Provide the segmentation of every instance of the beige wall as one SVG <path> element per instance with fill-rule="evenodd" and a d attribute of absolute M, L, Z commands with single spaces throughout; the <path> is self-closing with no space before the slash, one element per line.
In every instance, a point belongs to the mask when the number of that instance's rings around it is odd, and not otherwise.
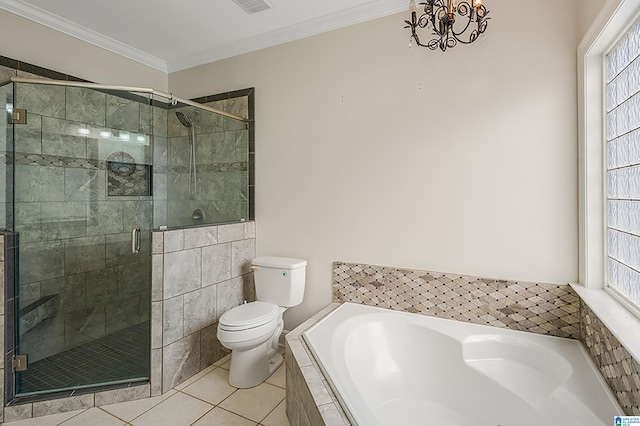
<path fill-rule="evenodd" d="M 579 35 L 580 39 L 582 39 L 600 11 L 601 11 L 607 0 L 581 0 L 580 3 L 580 7 L 578 11 L 579 17 Z"/>
<path fill-rule="evenodd" d="M 256 86 L 257 254 L 297 256 L 309 259 L 305 303 L 286 314 L 289 329 L 331 301 L 331 261 L 339 260 L 533 281 L 565 282 L 577 279 L 575 48 L 606 0 L 538 1 L 537 10 L 554 10 L 556 14 L 545 14 L 544 24 L 521 12 L 531 5 L 527 0 L 502 1 L 493 5 L 487 37 L 472 46 L 461 46 L 445 53 L 407 48 L 408 30 L 403 29 L 404 13 L 169 75 L 0 10 L 0 39 L 4 40 L 0 54 L 97 82 L 169 89 L 181 97 L 192 97 Z"/>
<path fill-rule="evenodd" d="M 169 75 L 169 86 L 175 94 L 190 97 L 256 86 L 256 183 L 257 254 L 297 256 L 309 260 L 305 301 L 286 315 L 288 329 L 331 302 L 331 263 L 336 260 L 459 273 L 507 279 L 562 283 L 577 280 L 576 51 L 580 22 L 576 13 L 578 1 L 540 0 L 535 5 L 537 10 L 554 10 L 541 21 L 522 11 L 531 8 L 529 0 L 496 1 L 486 38 L 471 46 L 461 46 L 445 53 L 407 48 L 409 31 L 403 28 L 404 13 Z"/>
<path fill-rule="evenodd" d="M 123 85 L 157 89 L 167 91 L 168 79 L 166 73 L 128 59 L 116 54 L 44 26 L 25 19 L 0 9 L 0 55 L 8 57 L 81 78 L 98 83 Z"/>

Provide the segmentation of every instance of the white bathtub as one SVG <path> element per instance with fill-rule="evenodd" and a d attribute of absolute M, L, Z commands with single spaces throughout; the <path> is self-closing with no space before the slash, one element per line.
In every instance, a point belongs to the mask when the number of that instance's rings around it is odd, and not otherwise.
<path fill-rule="evenodd" d="M 624 414 L 578 341 L 400 312 L 357 304 L 345 303 L 307 330 L 303 336 L 351 422 L 363 426 L 387 425 L 508 426 L 546 426 L 611 425 L 614 416 Z"/>

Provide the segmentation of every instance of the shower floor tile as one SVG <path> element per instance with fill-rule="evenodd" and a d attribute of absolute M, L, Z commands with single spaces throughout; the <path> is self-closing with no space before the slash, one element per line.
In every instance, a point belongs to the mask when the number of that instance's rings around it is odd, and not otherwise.
<path fill-rule="evenodd" d="M 143 355 L 149 353 L 149 322 L 145 322 L 135 326 L 124 329 L 88 343 L 83 344 L 52 356 L 29 364 L 27 370 L 21 373 L 17 385 L 20 394 L 30 394 L 45 391 L 74 388 L 98 384 L 148 378 L 150 365 L 149 357 Z"/>

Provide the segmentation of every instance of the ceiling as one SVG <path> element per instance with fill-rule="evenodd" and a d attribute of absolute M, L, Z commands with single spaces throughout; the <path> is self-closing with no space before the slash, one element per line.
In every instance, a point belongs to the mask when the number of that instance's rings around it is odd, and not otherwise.
<path fill-rule="evenodd" d="M 172 72 L 230 57 L 406 10 L 409 0 L 266 0 L 268 9 L 252 14 L 246 12 L 232 0 L 54 0 L 0 0 L 0 8 L 162 71 Z M 256 3 L 264 0 L 237 0 L 241 2 Z"/>

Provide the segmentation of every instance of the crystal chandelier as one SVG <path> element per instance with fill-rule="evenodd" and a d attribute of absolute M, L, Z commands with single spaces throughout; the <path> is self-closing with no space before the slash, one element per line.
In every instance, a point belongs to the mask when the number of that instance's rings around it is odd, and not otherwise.
<path fill-rule="evenodd" d="M 411 20 L 405 20 L 406 28 L 411 28 L 410 47 L 414 44 L 434 50 L 439 47 L 443 52 L 448 48 L 454 48 L 458 42 L 465 44 L 470 44 L 477 40 L 480 34 L 484 33 L 487 27 L 488 13 L 481 0 L 471 0 L 471 5 L 468 1 L 442 0 L 429 0 L 419 3 L 420 7 L 424 6 L 424 12 L 418 17 L 415 0 L 410 0 Z M 419 29 L 431 29 L 434 37 L 425 44 L 421 43 L 416 30 Z M 458 15 L 461 22 L 458 27 L 458 32 L 454 27 Z M 470 29 L 468 36 L 464 34 Z"/>

